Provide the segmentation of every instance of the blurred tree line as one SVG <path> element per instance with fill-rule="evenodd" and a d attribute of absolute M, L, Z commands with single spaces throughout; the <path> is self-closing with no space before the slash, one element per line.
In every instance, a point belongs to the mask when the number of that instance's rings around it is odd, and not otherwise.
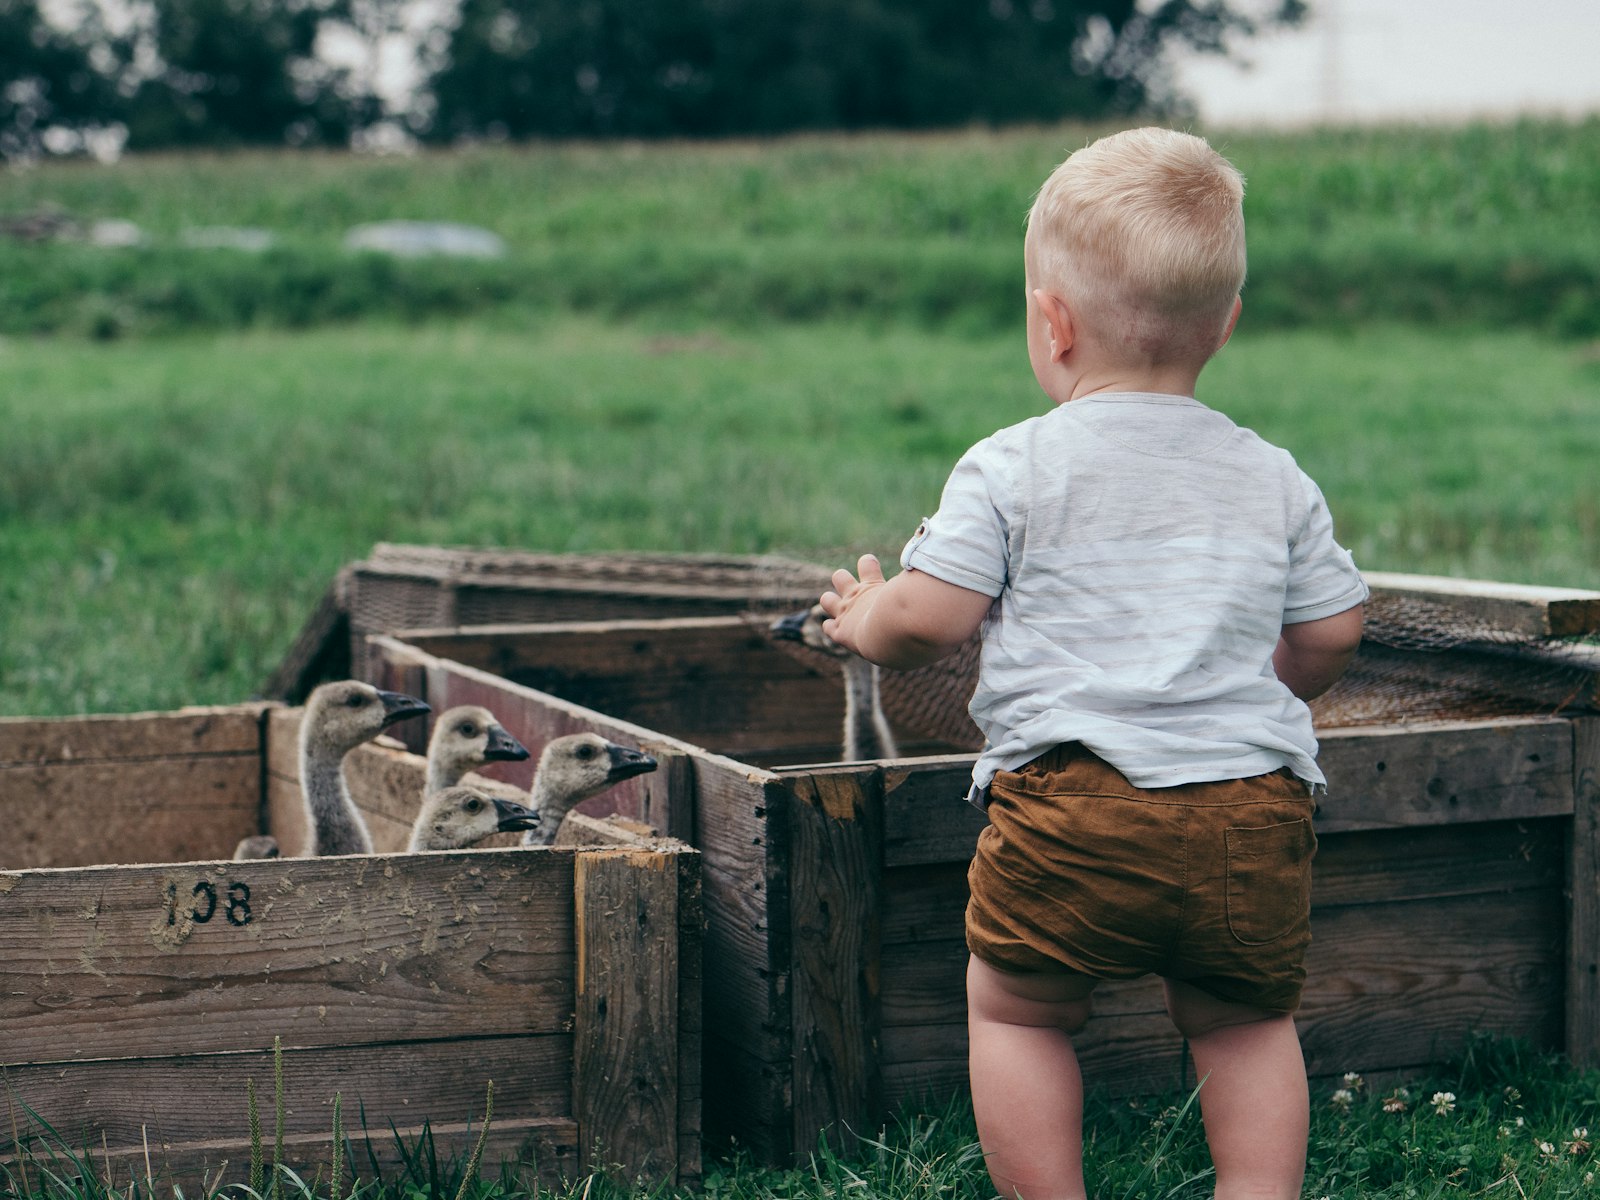
<path fill-rule="evenodd" d="M 1266 25 L 1300 21 L 1308 6 L 1298 0 L 824 0 L 332 0 L 0 0 L 0 156 L 12 159 L 86 151 L 283 144 L 344 146 L 380 136 L 437 143 L 469 138 L 762 135 L 809 129 L 910 128 L 1182 111 L 1170 84 L 1169 53 L 1179 45 L 1222 55 Z"/>

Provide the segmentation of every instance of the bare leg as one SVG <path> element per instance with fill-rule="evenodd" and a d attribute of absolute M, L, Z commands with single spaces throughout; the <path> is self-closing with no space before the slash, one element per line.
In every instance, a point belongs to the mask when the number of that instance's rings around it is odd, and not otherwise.
<path fill-rule="evenodd" d="M 1082 1082 L 1071 1037 L 1087 1021 L 1094 980 L 1077 974 L 1010 974 L 970 957 L 967 980 L 970 1042 L 970 1078 L 979 1135 L 992 1181 L 1003 1200 L 1085 1200 L 1082 1166 Z"/>
<path fill-rule="evenodd" d="M 1198 1077 L 1205 1081 L 1200 1091 L 1201 1112 L 1216 1172 L 1215 1200 L 1297 1200 L 1301 1193 L 1306 1162 L 1309 1116 L 1308 1086 L 1303 1056 L 1292 1016 L 1225 1002 L 1186 984 L 1165 980 L 1168 1009 L 1181 1032 L 1188 1038 Z"/>

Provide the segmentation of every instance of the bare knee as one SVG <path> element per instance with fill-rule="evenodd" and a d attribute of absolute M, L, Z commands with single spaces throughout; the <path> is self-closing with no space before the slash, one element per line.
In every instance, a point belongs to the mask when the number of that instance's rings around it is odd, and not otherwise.
<path fill-rule="evenodd" d="M 1068 1034 L 1076 1034 L 1087 1022 L 1091 1009 L 1091 993 L 1097 981 L 1088 977 L 1068 972 L 1029 974 L 1015 974 L 1001 971 L 974 957 L 970 957 L 967 981 L 969 1017 L 973 1022 L 995 1022 L 1012 1025 L 1057 1029 Z"/>

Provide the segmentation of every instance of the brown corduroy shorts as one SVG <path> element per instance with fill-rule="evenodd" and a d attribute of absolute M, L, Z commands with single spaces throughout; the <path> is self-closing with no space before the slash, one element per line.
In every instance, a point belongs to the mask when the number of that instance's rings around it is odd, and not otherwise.
<path fill-rule="evenodd" d="M 1276 1012 L 1293 1012 L 1299 1003 L 1308 944 L 1314 806 L 1306 784 L 1285 771 L 1243 779 L 1152 789 L 1136 788 L 1109 764 L 1076 743 L 1055 748 L 1016 772 L 1001 772 L 990 785 L 989 826 L 982 832 L 969 873 L 967 943 L 973 954 L 999 970 L 1026 973 L 1068 970 L 1099 979 L 1128 979 L 1151 973 L 1190 984 L 1220 999 Z"/>

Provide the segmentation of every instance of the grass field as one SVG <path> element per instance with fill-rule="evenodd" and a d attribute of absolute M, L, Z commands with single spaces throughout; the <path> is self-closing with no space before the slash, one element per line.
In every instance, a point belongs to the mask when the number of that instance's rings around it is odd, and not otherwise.
<path fill-rule="evenodd" d="M 992 330 L 1011 327 L 1021 222 L 1035 189 L 1056 162 L 1101 130 L 1073 126 L 910 135 L 805 136 L 770 142 L 491 146 L 399 158 L 269 153 L 131 159 L 110 167 L 78 162 L 8 174 L 0 217 L 56 207 L 85 220 L 132 219 L 148 234 L 145 246 L 112 252 L 76 244 L 0 245 L 0 332 L 74 331 L 102 336 L 258 325 L 297 327 L 370 315 L 418 320 L 515 306 L 720 324 L 832 317 Z M 1247 176 L 1251 263 L 1250 299 L 1258 329 L 1393 319 L 1485 327 L 1514 324 L 1572 336 L 1600 336 L 1600 118 L 1583 121 L 1266 134 L 1211 133 Z M 340 238 L 354 224 L 392 218 L 450 220 L 483 225 L 505 238 L 509 253 L 499 262 L 415 262 L 341 254 Z M 191 249 L 184 232 L 220 224 L 266 230 L 277 244 L 264 254 Z"/>
<path fill-rule="evenodd" d="M 1600 1072 L 1578 1073 L 1520 1043 L 1486 1037 L 1473 1040 L 1436 1072 L 1402 1079 L 1368 1080 L 1354 1074 L 1314 1086 L 1305 1195 L 1310 1200 L 1577 1200 L 1595 1195 L 1600 1177 L 1592 1130 L 1600 1130 Z M 991 1200 L 970 1109 L 960 1100 L 939 1099 L 905 1109 L 898 1118 L 842 1147 L 819 1146 L 806 1164 L 788 1170 L 758 1166 L 734 1147 L 707 1163 L 703 1200 Z M 692 1200 L 694 1193 L 630 1187 L 598 1177 L 576 1180 L 556 1193 L 538 1189 L 520 1165 L 486 1162 L 477 1176 L 468 1176 L 463 1159 L 434 1160 L 422 1142 L 405 1146 L 406 1167 L 384 1179 L 373 1178 L 358 1136 L 343 1157 L 341 1189 L 334 1195 L 332 1162 L 303 1176 L 272 1174 L 271 1109 L 266 1110 L 265 1187 L 249 1189 L 250 1165 L 242 1162 L 214 1177 L 201 1200 L 657 1200 Z M 1113 1099 L 1091 1088 L 1085 1109 L 1085 1173 L 1092 1200 L 1208 1200 L 1214 1183 L 1192 1092 Z M 20 1170 L 0 1165 L 0 1195 L 19 1200 L 153 1200 L 177 1195 L 161 1178 L 158 1153 L 147 1176 L 106 1178 L 92 1151 L 49 1137 Z"/>
<path fill-rule="evenodd" d="M 867 548 L 892 557 L 971 441 L 1041 410 L 1020 340 L 1019 220 L 1038 178 L 1088 131 L 1054 129 L 909 137 L 799 138 L 777 144 L 494 147 L 401 160 L 269 155 L 54 165 L 5 177 L 4 214 L 57 204 L 84 218 L 133 218 L 151 235 L 139 250 L 0 243 L 0 671 L 0 716 L 129 711 L 244 700 L 262 684 L 337 568 L 383 540 L 587 550 L 774 552 L 841 564 Z M 1600 225 L 1600 120 L 1581 123 L 1216 138 L 1249 176 L 1252 270 L 1240 332 L 1202 378 L 1200 397 L 1290 449 L 1327 492 L 1341 538 L 1364 568 L 1600 588 Z M 1600 1129 L 1600 1079 L 1517 1047 L 1483 1042 L 1435 1076 L 1317 1094 L 1308 1197 L 1572 1197 L 1596 1194 L 1588 1128 Z M 799 1172 L 761 1172 L 733 1156 L 713 1164 L 706 1193 L 718 1200 L 975 1200 L 988 1194 L 967 1113 L 935 1106 L 929 1113 Z M 1205 1197 L 1210 1191 L 1197 1126 L 1174 1096 L 1094 1105 L 1087 1151 L 1098 1198 Z M 390 217 L 439 217 L 491 226 L 513 247 L 502 264 L 403 263 L 340 256 L 336 242 L 349 224 Z M 220 223 L 272 229 L 280 248 L 261 256 L 183 248 L 183 229 Z M 143 1187 L 54 1184 L 0 1173 L 0 1196 L 133 1200 Z M 415 1178 L 361 1188 L 373 1200 L 429 1194 Z M 470 1197 L 525 1195 L 519 1181 L 491 1173 Z M 571 1195 L 605 1200 L 611 1189 L 580 1184 Z"/>
<path fill-rule="evenodd" d="M 931 337 L 908 327 L 868 332 L 836 322 L 668 335 L 634 324 L 564 317 L 530 324 L 364 325 L 294 334 L 273 331 L 99 344 L 13 339 L 0 348 L 0 554 L 4 636 L 0 641 L 0 713 L 15 715 L 134 710 L 245 699 L 264 681 L 337 568 L 382 540 L 513 546 L 564 551 L 631 549 L 787 554 L 842 563 L 864 548 L 892 556 L 937 496 L 955 457 L 990 429 L 1033 415 L 1042 403 L 1015 334 Z M 1476 334 L 1387 329 L 1341 334 L 1241 332 L 1202 378 L 1201 396 L 1293 451 L 1328 494 L 1342 538 L 1365 567 L 1572 586 L 1600 586 L 1600 509 L 1592 467 L 1600 458 L 1600 363 L 1589 349 L 1523 332 Z"/>

